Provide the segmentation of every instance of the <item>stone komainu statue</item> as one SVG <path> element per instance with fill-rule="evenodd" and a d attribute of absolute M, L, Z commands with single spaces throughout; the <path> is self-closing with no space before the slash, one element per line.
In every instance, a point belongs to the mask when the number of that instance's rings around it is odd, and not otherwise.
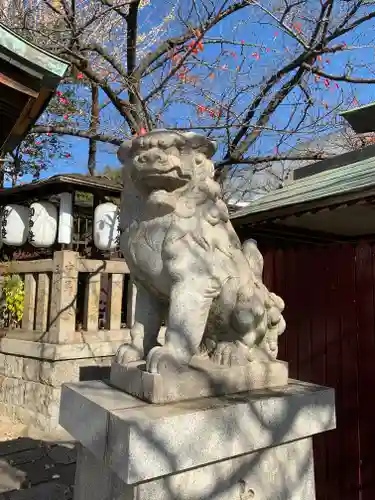
<path fill-rule="evenodd" d="M 241 245 L 229 219 L 227 207 L 221 198 L 221 188 L 214 180 L 214 170 L 211 158 L 215 151 L 215 143 L 198 134 L 157 130 L 124 143 L 119 149 L 118 156 L 123 165 L 123 177 L 124 187 L 121 204 L 120 227 L 120 246 L 137 287 L 135 322 L 131 330 L 131 344 L 121 345 L 116 356 L 117 363 L 124 364 L 146 358 L 146 369 L 153 373 L 160 372 L 162 367 L 170 364 L 185 365 L 197 358 L 226 366 L 243 365 L 255 360 L 275 360 L 277 356 L 278 336 L 286 329 L 282 313 L 284 306 L 282 299 L 267 290 L 262 281 L 263 259 L 254 241 L 250 240 Z M 158 345 L 157 340 L 160 327 L 165 317 L 167 325 L 164 346 Z"/>

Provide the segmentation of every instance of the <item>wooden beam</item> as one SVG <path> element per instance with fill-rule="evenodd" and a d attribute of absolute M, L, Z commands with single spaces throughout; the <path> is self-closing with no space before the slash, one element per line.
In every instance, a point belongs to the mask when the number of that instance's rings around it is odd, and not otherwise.
<path fill-rule="evenodd" d="M 38 92 L 20 83 L 0 72 L 0 84 L 2 84 L 29 96 L 35 99 L 38 97 Z"/>
<path fill-rule="evenodd" d="M 109 274 L 129 274 L 129 268 L 124 260 L 112 261 L 106 260 L 88 259 L 78 258 L 78 268 L 79 272 L 84 272 L 92 274 L 108 273 Z"/>
<path fill-rule="evenodd" d="M 33 330 L 34 328 L 35 311 L 36 301 L 36 281 L 34 273 L 25 273 L 24 292 L 24 308 L 22 320 L 22 328 L 26 330 Z"/>
<path fill-rule="evenodd" d="M 5 263 L 0 264 L 0 274 L 17 274 L 28 273 L 51 272 L 53 269 L 53 259 L 40 259 L 42 260 L 20 261 L 13 261 Z"/>

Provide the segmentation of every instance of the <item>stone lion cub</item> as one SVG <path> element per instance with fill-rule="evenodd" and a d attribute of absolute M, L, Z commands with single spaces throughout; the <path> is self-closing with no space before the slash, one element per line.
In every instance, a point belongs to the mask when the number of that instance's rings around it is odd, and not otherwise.
<path fill-rule="evenodd" d="M 116 361 L 121 364 L 146 358 L 146 369 L 153 373 L 160 372 L 163 367 L 171 363 L 176 366 L 187 365 L 194 359 L 210 359 L 213 363 L 226 366 L 246 364 L 255 359 L 275 360 L 277 356 L 278 336 L 286 329 L 282 313 L 285 304 L 278 296 L 269 292 L 262 282 L 263 259 L 253 240 L 241 244 L 230 222 L 227 208 L 221 197 L 220 185 L 214 181 L 214 170 L 211 158 L 215 151 L 215 143 L 197 134 L 156 130 L 125 143 L 119 148 L 118 156 L 123 165 L 124 190 L 122 196 L 120 222 L 120 246 L 137 286 L 135 321 L 131 331 L 132 342 L 121 346 L 116 355 Z M 164 317 L 167 325 L 164 346 L 158 345 L 157 338 Z"/>

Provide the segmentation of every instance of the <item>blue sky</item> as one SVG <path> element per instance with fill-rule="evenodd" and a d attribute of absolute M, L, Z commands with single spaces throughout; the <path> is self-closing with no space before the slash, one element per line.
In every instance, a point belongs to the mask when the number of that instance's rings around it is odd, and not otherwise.
<path fill-rule="evenodd" d="M 231 39 L 235 30 L 235 40 L 243 40 L 247 43 L 255 42 L 262 49 L 247 47 L 249 66 L 254 75 L 254 82 L 260 81 L 273 65 L 277 65 L 277 57 L 288 58 L 294 57 L 295 42 L 291 42 L 289 38 L 281 32 L 279 28 L 269 23 L 263 24 L 264 18 L 259 17 L 241 25 L 242 18 L 240 13 L 221 24 L 210 33 L 209 37 L 220 37 Z M 343 73 L 343 68 L 348 61 L 352 60 L 354 66 L 361 66 L 361 70 L 356 75 L 373 77 L 373 62 L 375 54 L 373 40 L 375 36 L 374 22 L 365 24 L 363 28 L 337 42 L 345 42 L 350 46 L 366 46 L 366 48 L 356 49 L 341 54 L 330 56 L 330 60 L 324 69 L 328 72 L 335 74 Z M 87 160 L 88 140 L 65 136 L 64 141 L 70 145 L 71 159 L 56 160 L 53 168 L 41 175 L 45 177 L 59 173 L 87 173 Z M 361 106 L 375 100 L 375 85 L 350 85 L 339 83 L 339 89 L 333 88 L 316 90 L 315 94 L 317 102 L 326 103 L 332 107 L 339 93 L 343 92 L 350 101 L 355 97 Z M 173 107 L 166 115 L 169 126 L 187 126 L 190 118 L 196 121 L 198 116 L 192 114 L 191 105 L 180 104 Z M 106 165 L 113 166 L 119 166 L 116 156 L 116 148 L 111 146 L 98 143 L 97 170 L 101 171 Z M 165 14 L 165 4 L 163 0 L 155 0 L 153 4 L 152 16 L 144 9 L 144 24 L 146 31 L 149 24 L 158 23 Z M 231 86 L 231 71 L 220 73 L 214 82 L 218 94 Z M 273 122 L 281 129 L 285 125 L 289 117 L 286 107 L 281 106 L 275 114 Z M 272 152 L 276 137 L 271 134 L 263 139 L 260 148 L 265 155 Z M 214 61 L 217 55 L 218 46 L 207 45 L 205 49 L 205 62 Z M 228 66 L 238 64 L 235 58 L 228 56 Z M 228 47 L 229 51 L 234 50 L 240 56 L 240 47 Z M 256 60 L 251 54 L 254 50 L 260 54 L 260 59 Z M 201 97 L 197 92 L 195 98 L 198 105 Z M 21 181 L 29 181 L 26 175 Z M 173 24 L 170 28 L 172 32 L 175 28 Z M 286 46 L 290 52 L 284 53 Z M 243 77 L 248 79 L 248 74 Z"/>
<path fill-rule="evenodd" d="M 88 141 L 84 139 L 76 138 L 71 137 L 63 140 L 69 141 L 72 157 L 68 159 L 56 160 L 56 166 L 53 173 L 49 171 L 43 173 L 43 177 L 47 177 L 56 173 L 87 173 Z M 119 167 L 120 165 L 117 159 L 115 146 L 105 145 L 99 145 L 97 155 L 97 168 L 99 171 L 103 170 L 105 166 Z"/>

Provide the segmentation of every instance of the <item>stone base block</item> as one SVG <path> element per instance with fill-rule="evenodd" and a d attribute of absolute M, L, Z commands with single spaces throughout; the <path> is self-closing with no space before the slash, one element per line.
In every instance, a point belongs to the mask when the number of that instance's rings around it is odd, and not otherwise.
<path fill-rule="evenodd" d="M 58 421 L 62 383 L 99 378 L 104 369 L 107 378 L 109 374 L 109 370 L 113 356 L 96 357 L 56 360 L 41 358 L 28 357 L 24 354 L 18 355 L 0 352 L 0 415 L 47 433 L 61 431 Z"/>
<path fill-rule="evenodd" d="M 98 460 L 87 448 L 79 448 L 74 491 L 74 500 L 129 500 L 133 499 L 144 500 L 264 500 L 316 500 L 315 490 L 312 439 L 303 439 L 298 441 L 259 451 L 239 457 L 219 462 L 135 485 L 127 485 L 102 461 Z"/>
<path fill-rule="evenodd" d="M 231 367 L 216 367 L 212 363 L 206 362 L 192 366 L 177 372 L 161 374 L 150 373 L 145 370 L 145 361 L 129 363 L 126 367 L 113 361 L 111 369 L 110 381 L 113 386 L 145 401 L 152 403 L 166 403 L 205 397 L 217 396 L 242 392 L 258 389 L 285 386 L 288 382 L 288 364 L 282 361 L 268 362 L 259 362 L 255 361 L 245 366 Z"/>
<path fill-rule="evenodd" d="M 332 389 L 290 380 L 286 387 L 259 390 L 226 396 L 198 399 L 161 405 L 149 404 L 98 381 L 63 385 L 60 413 L 60 424 L 80 442 L 100 459 L 104 460 L 127 484 L 133 484 L 248 453 L 308 437 L 335 428 L 334 393 Z"/>
<path fill-rule="evenodd" d="M 291 380 L 287 386 L 276 389 L 265 389 L 233 395 L 198 399 L 161 405 L 149 404 L 100 382 L 89 382 L 64 385 L 62 392 L 60 424 L 81 444 L 76 475 L 75 500 L 104 500 L 136 498 L 140 500 L 177 500 L 206 499 L 215 500 L 252 499 L 315 500 L 313 465 L 312 435 L 335 428 L 334 390 Z"/>

